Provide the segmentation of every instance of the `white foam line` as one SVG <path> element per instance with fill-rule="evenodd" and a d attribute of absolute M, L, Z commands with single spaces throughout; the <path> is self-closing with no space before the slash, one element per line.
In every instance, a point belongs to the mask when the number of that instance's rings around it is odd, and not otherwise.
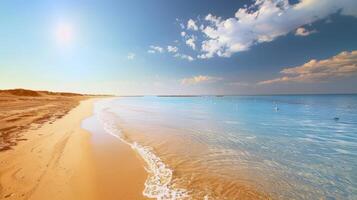
<path fill-rule="evenodd" d="M 148 171 L 149 175 L 145 183 L 145 187 L 143 193 L 144 196 L 151 198 L 155 198 L 158 200 L 172 200 L 191 199 L 188 194 L 188 191 L 184 189 L 176 188 L 172 185 L 172 177 L 173 171 L 166 166 L 164 162 L 157 156 L 153 152 L 152 148 L 143 146 L 135 142 L 131 143 L 127 141 L 121 137 L 122 133 L 118 128 L 113 120 L 105 118 L 104 114 L 98 113 L 98 119 L 103 126 L 105 131 L 112 136 L 118 139 L 127 144 L 139 154 L 143 158 L 147 165 L 146 171 Z"/>

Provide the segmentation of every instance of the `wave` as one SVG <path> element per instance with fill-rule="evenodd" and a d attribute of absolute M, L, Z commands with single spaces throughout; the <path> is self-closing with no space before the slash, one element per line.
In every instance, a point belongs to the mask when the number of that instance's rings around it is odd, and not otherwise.
<path fill-rule="evenodd" d="M 117 126 L 112 113 L 103 110 L 97 114 L 99 122 L 103 125 L 104 130 L 109 134 L 127 144 L 141 156 L 148 166 L 145 168 L 148 173 L 148 177 L 145 183 L 145 187 L 143 193 L 144 196 L 151 198 L 155 198 L 158 200 L 172 200 L 191 199 L 186 189 L 176 188 L 172 182 L 173 176 L 173 170 L 168 167 L 154 152 L 154 150 L 150 147 L 141 145 L 136 142 L 129 142 L 124 136 L 121 131 Z"/>

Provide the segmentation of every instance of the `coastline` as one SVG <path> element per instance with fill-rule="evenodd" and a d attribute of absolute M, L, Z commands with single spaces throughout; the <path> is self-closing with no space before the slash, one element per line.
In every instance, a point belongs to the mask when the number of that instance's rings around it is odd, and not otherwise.
<path fill-rule="evenodd" d="M 11 150 L 0 152 L 0 197 L 4 199 L 84 199 L 92 200 L 97 199 L 117 199 L 123 197 L 145 199 L 142 194 L 144 184 L 147 174 L 144 169 L 143 163 L 126 144 L 108 139 L 105 144 L 98 146 L 93 139 L 93 133 L 87 131 L 82 128 L 82 121 L 92 115 L 93 111 L 93 104 L 98 98 L 93 98 L 81 101 L 79 105 L 70 111 L 61 118 L 50 122 L 46 122 L 38 129 L 30 129 L 25 132 L 24 137 L 26 141 L 20 143 L 15 146 Z"/>
<path fill-rule="evenodd" d="M 261 188 L 246 181 L 222 176 L 207 169 L 207 166 L 196 161 L 200 161 L 202 149 L 207 146 L 197 146 L 197 143 L 183 142 L 181 135 L 180 129 L 172 129 L 176 126 L 166 126 L 156 122 L 164 122 L 152 110 L 147 109 L 139 103 L 134 101 L 137 107 L 124 104 L 125 100 L 119 102 L 114 101 L 101 101 L 96 104 L 95 115 L 97 117 L 86 123 L 86 128 L 92 132 L 100 132 L 111 137 L 115 140 L 119 140 L 131 147 L 140 158 L 145 161 L 145 167 L 148 173 L 148 177 L 145 183 L 144 195 L 151 198 L 158 199 L 218 199 L 221 197 L 225 199 L 272 199 L 270 195 Z M 194 160 L 185 160 L 189 154 Z M 170 118 L 170 122 L 178 122 Z M 187 146 L 193 147 L 188 151 Z M 148 119 L 150 123 L 146 123 Z M 193 153 L 195 150 L 197 154 Z"/>
<path fill-rule="evenodd" d="M 97 116 L 94 114 L 82 121 L 82 127 L 91 133 L 91 137 L 90 144 L 92 148 L 93 165 L 96 170 L 96 188 L 99 199 L 115 200 L 118 199 L 132 199 L 141 200 L 148 199 L 143 194 L 145 184 L 148 174 L 145 170 L 145 163 L 136 153 L 132 148 L 123 141 L 119 140 L 111 135 L 105 130 L 104 130 L 102 125 L 97 122 Z"/>
<path fill-rule="evenodd" d="M 97 158 L 102 159 L 116 149 L 110 147 L 113 147 L 120 145 L 125 145 L 121 148 L 121 152 L 117 151 L 113 156 L 118 156 L 126 149 L 126 154 L 132 154 L 132 156 L 123 156 L 121 157 L 131 158 L 136 157 L 135 161 L 127 161 L 119 166 L 111 176 L 119 174 L 123 171 L 135 179 L 130 178 L 124 182 L 124 187 L 120 187 L 110 193 L 116 192 L 121 189 L 126 190 L 127 191 L 119 196 L 134 199 L 147 199 L 191 199 L 190 196 L 185 188 L 178 188 L 173 182 L 173 169 L 169 168 L 155 153 L 155 150 L 148 146 L 144 146 L 134 141 L 131 141 L 122 130 L 116 116 L 110 110 L 110 106 L 104 104 L 109 102 L 98 102 L 99 106 L 96 105 L 95 112 L 93 116 L 84 120 L 82 126 L 87 130 L 93 133 L 93 141 L 95 141 L 94 147 L 99 145 L 99 148 L 94 148 L 100 151 L 106 151 L 106 153 Z M 142 194 L 135 197 L 134 195 L 127 196 L 128 190 L 134 188 L 142 188 L 136 192 L 132 192 L 132 194 Z M 113 160 L 110 160 L 114 168 L 116 166 L 113 161 Z M 140 166 L 139 169 L 132 168 L 136 166 Z M 116 185 L 123 185 L 119 181 Z M 130 184 L 135 184 L 135 186 L 130 186 Z M 100 176 L 104 178 L 109 176 Z M 100 164 L 107 163 L 105 161 Z M 144 168 L 146 172 L 142 170 Z M 133 171 L 137 171 L 134 174 Z"/>

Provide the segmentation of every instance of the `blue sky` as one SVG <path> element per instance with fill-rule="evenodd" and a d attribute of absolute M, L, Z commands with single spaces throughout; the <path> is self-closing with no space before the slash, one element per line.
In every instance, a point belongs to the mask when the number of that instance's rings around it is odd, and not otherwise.
<path fill-rule="evenodd" d="M 224 0 L 194 1 L 167 1 L 163 0 L 147 1 L 32 1 L 6 0 L 0 2 L 0 88 L 22 88 L 90 93 L 133 94 L 256 94 L 317 93 L 357 93 L 357 75 L 357 2 L 353 0 L 327 1 L 314 0 L 290 1 L 285 0 L 233 1 Z"/>

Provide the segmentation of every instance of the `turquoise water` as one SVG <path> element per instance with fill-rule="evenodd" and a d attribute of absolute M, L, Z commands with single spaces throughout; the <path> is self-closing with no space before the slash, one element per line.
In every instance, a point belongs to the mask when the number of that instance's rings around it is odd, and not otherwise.
<path fill-rule="evenodd" d="M 147 147 L 173 171 L 172 187 L 184 188 L 189 195 L 220 199 L 237 199 L 239 194 L 237 183 L 243 183 L 267 194 L 273 198 L 282 199 L 357 199 L 357 95 L 304 95 L 292 96 L 232 96 L 216 97 L 212 96 L 202 97 L 126 97 L 102 101 L 96 104 L 96 114 L 104 111 L 113 115 L 120 130 L 127 141 Z M 217 187 L 224 188 L 218 191 Z"/>

